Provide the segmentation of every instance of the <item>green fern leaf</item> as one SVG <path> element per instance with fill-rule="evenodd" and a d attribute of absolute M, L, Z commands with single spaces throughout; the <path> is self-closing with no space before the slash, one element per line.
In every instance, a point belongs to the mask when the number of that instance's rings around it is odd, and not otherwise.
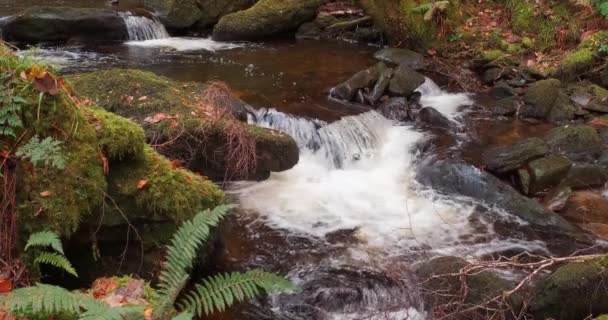
<path fill-rule="evenodd" d="M 54 250 L 63 255 L 65 254 L 63 248 L 62 243 L 59 237 L 56 233 L 49 231 L 43 231 L 41 232 L 33 233 L 29 238 L 27 243 L 25 247 L 25 252 L 31 247 L 52 247 Z"/>
<path fill-rule="evenodd" d="M 203 280 L 202 283 L 197 285 L 195 290 L 179 303 L 180 307 L 184 310 L 196 313 L 200 318 L 204 315 L 208 315 L 216 311 L 223 311 L 236 302 L 241 302 L 245 300 L 254 298 L 260 294 L 291 290 L 297 290 L 296 286 L 284 278 L 274 274 L 265 272 L 258 270 L 255 270 L 244 273 L 240 273 L 220 274 Z"/>
<path fill-rule="evenodd" d="M 8 314 L 12 316 L 19 317 L 26 315 L 46 314 L 50 315 L 53 314 L 64 313 L 74 315 L 79 312 L 81 304 L 81 296 L 60 287 L 42 284 L 38 284 L 34 286 L 14 290 L 6 295 L 0 295 L 0 305 L 4 306 Z"/>
<path fill-rule="evenodd" d="M 194 316 L 195 315 L 189 312 L 184 312 L 172 318 L 172 320 L 192 320 Z"/>
<path fill-rule="evenodd" d="M 34 259 L 34 264 L 47 264 L 62 270 L 76 277 L 79 277 L 76 271 L 68 260 L 62 255 L 56 253 L 46 252 L 42 252 Z"/>

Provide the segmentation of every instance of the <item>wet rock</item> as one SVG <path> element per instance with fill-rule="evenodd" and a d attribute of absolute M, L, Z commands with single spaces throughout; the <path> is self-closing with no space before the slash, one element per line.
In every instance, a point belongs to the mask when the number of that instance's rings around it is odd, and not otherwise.
<path fill-rule="evenodd" d="M 404 65 L 414 70 L 419 70 L 424 68 L 424 58 L 422 54 L 407 49 L 391 48 L 386 48 L 375 53 L 374 57 L 377 59 L 382 61 L 399 65 Z"/>
<path fill-rule="evenodd" d="M 322 29 L 315 23 L 313 22 L 309 22 L 301 25 L 295 35 L 296 40 L 297 39 L 313 39 L 317 40 L 321 38 Z"/>
<path fill-rule="evenodd" d="M 605 169 L 608 169 L 608 151 L 603 151 L 598 159 L 596 163 L 601 166 Z"/>
<path fill-rule="evenodd" d="M 397 96 L 408 96 L 413 92 L 425 82 L 425 77 L 421 74 L 417 72 L 405 65 L 400 65 L 395 71 L 388 88 L 390 93 Z"/>
<path fill-rule="evenodd" d="M 421 122 L 435 128 L 448 129 L 454 126 L 453 122 L 441 113 L 435 109 L 431 107 L 424 107 L 418 111 L 416 119 L 419 122 Z"/>
<path fill-rule="evenodd" d="M 146 6 L 147 6 L 155 11 L 164 25 L 169 28 L 174 28 L 178 29 L 191 27 L 202 18 L 202 14 L 197 0 L 146 0 Z"/>
<path fill-rule="evenodd" d="M 608 113 L 608 101 L 602 100 L 596 100 L 594 99 L 584 106 L 582 107 L 585 109 L 593 112 L 604 113 Z"/>
<path fill-rule="evenodd" d="M 377 101 L 381 98 L 388 87 L 392 77 L 394 70 L 389 68 L 381 72 L 380 76 L 378 80 L 372 90 L 369 96 L 369 101 L 372 106 L 376 104 Z"/>
<path fill-rule="evenodd" d="M 516 94 L 513 88 L 505 82 L 504 81 L 500 81 L 494 85 L 489 91 L 489 94 L 493 97 L 497 99 L 501 99 L 511 97 L 516 95 Z"/>
<path fill-rule="evenodd" d="M 552 129 L 544 138 L 551 150 L 555 153 L 564 155 L 573 161 L 593 161 L 598 157 L 602 150 L 602 143 L 600 137 L 597 132 L 593 127 L 585 125 L 573 125 L 569 126 L 563 126 Z"/>
<path fill-rule="evenodd" d="M 454 296 L 459 296 L 463 287 L 462 279 L 457 274 L 465 267 L 470 264 L 461 258 L 448 256 L 436 257 L 428 261 L 423 262 L 417 266 L 415 271 L 419 281 L 425 290 L 423 290 L 423 297 L 427 305 L 427 310 L 446 304 L 452 301 Z M 510 290 L 515 284 L 511 281 L 502 278 L 492 271 L 485 271 L 465 277 L 468 295 L 462 303 L 473 305 L 483 304 L 488 301 L 488 297 L 499 296 L 502 292 Z M 513 305 L 515 310 L 517 310 L 522 301 L 521 296 L 515 295 L 509 299 Z M 480 319 L 481 314 L 475 314 L 475 310 L 468 313 L 460 314 L 464 319 Z M 494 307 L 491 303 L 489 307 Z M 436 294 L 439 292 L 443 294 Z"/>
<path fill-rule="evenodd" d="M 520 113 L 520 116 L 543 119 L 547 117 L 552 108 L 560 90 L 561 82 L 556 79 L 549 79 L 547 80 L 541 80 L 531 84 L 528 88 L 528 90 L 524 96 L 524 102 L 525 104 Z"/>
<path fill-rule="evenodd" d="M 565 206 L 572 193 L 572 188 L 562 185 L 561 185 L 551 190 L 543 199 L 542 202 L 547 209 L 554 211 L 558 211 L 562 210 Z"/>
<path fill-rule="evenodd" d="M 560 214 L 569 221 L 576 223 L 597 223 L 608 224 L 608 201 L 600 193 L 591 191 L 577 191 L 572 194 Z"/>
<path fill-rule="evenodd" d="M 482 157 L 483 164 L 485 165 L 488 170 L 498 173 L 504 173 L 521 167 L 530 160 L 536 158 L 541 157 L 549 153 L 549 147 L 544 141 L 538 138 L 529 138 L 512 145 L 492 147 L 483 152 Z"/>
<path fill-rule="evenodd" d="M 312 21 L 316 14 L 316 8 L 327 0 L 260 0 L 252 7 L 248 9 L 223 16 L 215 26 L 213 30 L 213 39 L 223 41 L 246 40 L 255 40 L 278 35 L 296 30 L 304 22 Z"/>
<path fill-rule="evenodd" d="M 576 164 L 569 170 L 568 174 L 561 184 L 572 188 L 573 189 L 589 189 L 604 186 L 608 179 L 608 174 L 606 170 L 603 166 L 596 164 Z"/>
<path fill-rule="evenodd" d="M 19 15 L 12 19 L 2 28 L 3 36 L 7 41 L 23 42 L 34 44 L 44 42 L 66 42 L 77 37 L 81 42 L 115 42 L 128 40 L 128 32 L 124 21 L 116 11 L 110 9 L 54 7 L 34 7 L 27 9 Z"/>
<path fill-rule="evenodd" d="M 567 95 L 560 91 L 555 101 L 553 106 L 547 116 L 547 120 L 548 120 L 554 123 L 558 123 L 574 119 L 578 108 L 574 106 Z"/>
<path fill-rule="evenodd" d="M 196 23 L 196 27 L 201 28 L 209 28 L 219 21 L 220 18 L 228 14 L 247 9 L 255 4 L 256 0 L 197 0 L 198 6 L 200 9 L 200 18 Z M 182 2 L 182 0 L 173 2 L 175 3 Z"/>
<path fill-rule="evenodd" d="M 493 67 L 485 70 L 483 75 L 482 78 L 483 82 L 488 85 L 492 84 L 496 81 L 502 76 L 503 72 L 503 68 L 497 67 Z"/>
<path fill-rule="evenodd" d="M 529 171 L 525 168 L 521 168 L 517 170 L 517 186 L 523 194 L 527 195 L 530 194 L 530 190 L 531 178 Z"/>
<path fill-rule="evenodd" d="M 392 120 L 400 121 L 404 121 L 411 120 L 410 117 L 408 105 L 408 101 L 404 98 L 400 97 L 394 97 L 396 98 L 391 98 L 385 102 L 380 105 L 378 109 L 381 114 L 385 117 Z"/>
<path fill-rule="evenodd" d="M 570 168 L 572 167 L 572 162 L 563 156 L 554 155 L 550 155 L 545 157 L 531 161 L 528 165 L 528 169 L 531 177 L 530 188 L 530 195 L 547 189 L 560 183 L 561 180 L 566 177 Z"/>
<path fill-rule="evenodd" d="M 481 171 L 474 167 L 460 162 L 446 161 L 430 161 L 422 165 L 415 178 L 422 184 L 431 187 L 440 192 L 470 197 L 490 205 L 499 207 L 512 214 L 536 226 L 555 228 L 555 231 L 568 232 L 577 232 L 577 228 L 572 225 L 560 216 L 546 209 L 539 203 L 522 195 L 514 189 L 489 173 Z"/>
<path fill-rule="evenodd" d="M 535 319 L 548 319 L 575 320 L 584 319 L 594 314 L 608 313 L 608 291 L 605 287 L 605 283 L 608 278 L 608 257 L 601 257 L 593 260 L 580 263 L 572 262 L 560 267 L 537 286 L 537 294 L 530 304 L 530 310 Z"/>
<path fill-rule="evenodd" d="M 517 111 L 520 105 L 520 101 L 515 97 L 509 97 L 498 100 L 491 112 L 496 115 L 509 116 L 514 115 Z"/>
<path fill-rule="evenodd" d="M 585 224 L 579 224 L 580 227 L 584 230 L 590 232 L 595 235 L 599 237 L 606 238 L 608 238 L 608 224 L 594 223 L 587 223 Z"/>
<path fill-rule="evenodd" d="M 373 86 L 387 68 L 385 64 L 381 62 L 372 67 L 357 73 L 349 79 L 330 90 L 330 96 L 336 99 L 347 101 L 352 101 L 357 93 L 359 89 L 367 88 Z"/>

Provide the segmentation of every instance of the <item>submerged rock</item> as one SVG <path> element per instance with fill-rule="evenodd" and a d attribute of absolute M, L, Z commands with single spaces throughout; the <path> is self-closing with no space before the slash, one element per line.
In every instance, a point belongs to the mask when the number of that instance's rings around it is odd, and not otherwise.
<path fill-rule="evenodd" d="M 608 277 L 608 257 L 601 257 L 592 260 L 579 263 L 571 262 L 559 268 L 544 280 L 537 288 L 537 292 L 530 305 L 530 310 L 535 319 L 547 319 L 576 320 L 588 318 L 590 315 L 608 313 L 608 291 L 605 287 L 605 282 Z"/>
<path fill-rule="evenodd" d="M 518 109 L 520 105 L 520 101 L 515 97 L 509 97 L 498 100 L 494 107 L 491 112 L 496 115 L 509 116 L 516 114 Z"/>
<path fill-rule="evenodd" d="M 605 167 L 598 164 L 576 164 L 569 170 L 568 174 L 561 184 L 572 188 L 573 189 L 587 189 L 601 187 L 605 185 L 608 180 L 608 173 Z"/>
<path fill-rule="evenodd" d="M 424 58 L 422 54 L 407 49 L 391 48 L 387 48 L 382 50 L 375 53 L 373 57 L 384 62 L 392 63 L 398 65 L 404 65 L 414 70 L 419 70 L 424 68 Z"/>
<path fill-rule="evenodd" d="M 336 99 L 347 101 L 352 101 L 355 97 L 356 94 L 359 89 L 367 88 L 373 86 L 378 80 L 387 68 L 385 64 L 381 62 L 365 70 L 359 72 L 346 81 L 331 89 L 330 92 L 330 96 Z"/>
<path fill-rule="evenodd" d="M 126 25 L 122 17 L 114 10 L 97 8 L 77 8 L 52 6 L 54 7 L 34 7 L 27 9 L 13 19 L 10 19 L 2 29 L 3 38 L 9 41 L 22 42 L 33 44 L 45 42 L 66 42 L 75 39 L 82 42 L 117 42 L 129 39 Z"/>
<path fill-rule="evenodd" d="M 416 121 L 423 123 L 435 128 L 448 129 L 456 125 L 449 119 L 441 113 L 435 109 L 431 107 L 424 107 L 418 111 L 416 117 Z"/>
<path fill-rule="evenodd" d="M 425 82 L 425 77 L 421 74 L 415 71 L 406 65 L 400 65 L 395 71 L 392 79 L 389 86 L 389 92 L 393 95 L 398 96 L 402 96 L 407 97 Z"/>
<path fill-rule="evenodd" d="M 107 110 L 131 119 L 143 127 L 148 141 L 155 144 L 163 144 L 171 141 L 160 150 L 171 158 L 181 160 L 190 169 L 201 173 L 213 179 L 224 180 L 231 164 L 226 162 L 229 132 L 242 132 L 245 138 L 254 140 L 257 162 L 254 169 L 249 171 L 249 176 L 232 176 L 227 178 L 260 180 L 269 176 L 270 172 L 287 170 L 293 167 L 299 160 L 299 148 L 290 136 L 273 130 L 261 128 L 239 122 L 226 123 L 222 121 L 204 118 L 204 111 L 196 108 L 207 86 L 201 83 L 183 83 L 175 82 L 148 72 L 124 69 L 116 69 L 73 75 L 68 78 L 76 92 L 94 101 Z M 226 112 L 232 113 L 238 118 L 242 118 L 247 111 L 245 103 L 233 97 L 228 93 L 224 93 L 225 97 L 215 102 L 219 108 L 226 108 Z"/>
<path fill-rule="evenodd" d="M 553 228 L 557 231 L 569 233 L 577 232 L 577 228 L 572 225 L 560 216 L 548 210 L 537 202 L 522 195 L 510 186 L 488 173 L 479 170 L 467 164 L 449 161 L 435 161 L 426 163 L 417 172 L 416 178 L 420 183 L 431 187 L 440 192 L 451 194 L 455 194 L 472 198 L 492 206 L 496 206 L 536 226 Z"/>
<path fill-rule="evenodd" d="M 483 164 L 487 167 L 488 170 L 498 173 L 504 173 L 521 167 L 529 161 L 529 160 L 543 156 L 549 153 L 549 147 L 544 141 L 538 138 L 529 138 L 512 145 L 493 147 L 484 151 L 482 155 Z"/>
<path fill-rule="evenodd" d="M 594 161 L 602 153 L 602 144 L 600 136 L 593 127 L 585 125 L 573 125 L 569 126 L 564 126 L 555 128 L 548 132 L 544 139 L 550 147 L 551 151 L 555 153 L 564 155 L 573 161 Z"/>
<path fill-rule="evenodd" d="M 253 40 L 271 36 L 275 36 L 284 33 L 295 31 L 302 23 L 310 21 L 315 17 L 317 7 L 327 0 L 260 0 L 252 7 L 248 9 L 223 16 L 215 26 L 213 30 L 213 38 L 216 40 L 226 41 L 241 40 Z"/>

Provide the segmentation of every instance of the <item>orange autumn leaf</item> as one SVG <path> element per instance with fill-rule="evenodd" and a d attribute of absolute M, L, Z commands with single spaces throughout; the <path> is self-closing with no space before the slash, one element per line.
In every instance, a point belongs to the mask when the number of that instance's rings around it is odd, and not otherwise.
<path fill-rule="evenodd" d="M 56 95 L 63 84 L 63 79 L 59 77 L 55 78 L 49 73 L 45 73 L 44 77 L 37 77 L 33 80 L 35 89 L 39 91 L 39 92 L 48 93 L 53 96 Z"/>
<path fill-rule="evenodd" d="M 183 165 L 183 161 L 179 160 L 172 160 L 170 161 L 173 169 L 177 169 L 182 167 Z"/>
<path fill-rule="evenodd" d="M 46 67 L 42 67 L 36 64 L 34 64 L 29 71 L 29 79 L 31 80 L 44 78 L 47 74 L 47 72 Z"/>
<path fill-rule="evenodd" d="M 193 182 L 192 178 L 188 175 L 185 176 L 185 177 L 187 181 L 189 181 L 191 184 Z"/>
<path fill-rule="evenodd" d="M 142 189 L 147 185 L 148 181 L 149 180 L 143 179 L 141 181 L 140 179 L 137 185 L 137 189 Z"/>
<path fill-rule="evenodd" d="M 44 192 L 40 192 L 40 196 L 45 197 L 47 197 L 51 195 L 51 192 L 49 191 L 42 191 Z"/>

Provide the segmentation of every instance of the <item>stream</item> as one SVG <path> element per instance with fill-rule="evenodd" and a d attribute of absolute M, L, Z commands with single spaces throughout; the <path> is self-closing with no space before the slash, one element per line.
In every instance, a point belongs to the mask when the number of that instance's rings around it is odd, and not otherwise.
<path fill-rule="evenodd" d="M 131 40 L 124 44 L 93 47 L 57 47 L 23 48 L 21 53 L 56 65 L 64 73 L 120 67 L 144 69 L 181 81 L 224 81 L 233 89 L 235 94 L 258 110 L 252 124 L 282 131 L 292 136 L 300 146 L 300 161 L 292 170 L 273 174 L 264 182 L 235 182 L 228 188 L 228 195 L 241 206 L 222 228 L 223 249 L 215 259 L 215 269 L 226 271 L 260 268 L 282 273 L 301 287 L 301 292 L 276 295 L 239 306 L 228 313 L 218 315 L 215 319 L 308 319 L 321 320 L 373 319 L 412 320 L 425 319 L 424 305 L 411 270 L 416 263 L 437 255 L 449 255 L 473 259 L 509 251 L 553 252 L 551 246 L 527 229 L 527 224 L 497 208 L 466 198 L 442 194 L 420 184 L 415 178 L 420 164 L 439 157 L 439 152 L 423 152 L 430 140 L 446 153 L 457 151 L 460 156 L 476 158 L 479 144 L 472 144 L 468 135 L 424 130 L 411 123 L 394 123 L 375 112 L 356 106 L 342 104 L 328 98 L 328 90 L 356 72 L 373 64 L 376 47 L 342 42 L 300 41 L 285 40 L 255 43 L 219 43 L 206 38 L 172 38 L 157 21 L 124 13 Z M 447 93 L 428 77 L 418 91 L 422 94 L 421 105 L 433 107 L 463 127 L 468 125 L 480 98 L 463 93 Z M 502 132 L 501 136 L 486 134 L 497 139 L 516 127 L 481 126 L 487 132 Z M 6 5 L 0 4 L 0 15 L 13 13 Z"/>

